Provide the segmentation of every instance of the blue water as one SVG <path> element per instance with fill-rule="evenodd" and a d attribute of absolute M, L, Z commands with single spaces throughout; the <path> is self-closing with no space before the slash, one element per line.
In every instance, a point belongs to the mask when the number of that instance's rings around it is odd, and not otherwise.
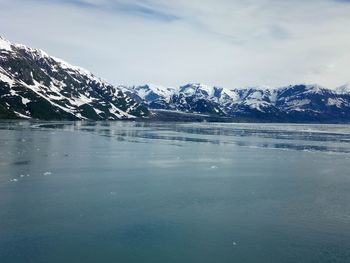
<path fill-rule="evenodd" d="M 213 124 L 203 123 L 67 122 L 4 122 L 0 123 L 0 262 L 38 263 L 65 262 L 214 262 L 350 262 L 350 126 L 342 125 Z"/>

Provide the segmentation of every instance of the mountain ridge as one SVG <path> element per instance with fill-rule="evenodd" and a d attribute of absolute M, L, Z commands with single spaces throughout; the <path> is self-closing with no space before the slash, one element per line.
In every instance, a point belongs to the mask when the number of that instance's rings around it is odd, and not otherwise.
<path fill-rule="evenodd" d="M 143 93 L 138 95 L 139 88 L 134 86 L 130 87 L 123 87 L 135 96 L 139 96 L 139 100 L 151 109 L 159 109 L 194 113 L 209 114 L 239 119 L 252 119 L 266 121 L 281 121 L 302 122 L 307 121 L 344 122 L 348 122 L 350 118 L 350 93 L 343 89 L 339 91 L 326 88 L 316 84 L 312 85 L 308 85 L 302 84 L 276 88 L 272 88 L 264 86 L 245 88 L 230 89 L 194 83 L 185 85 L 173 90 L 173 95 L 165 97 L 160 93 L 153 97 L 154 99 L 143 96 L 147 91 L 147 85 L 142 85 Z M 156 90 L 153 86 L 153 92 Z"/>
<path fill-rule="evenodd" d="M 120 90 L 88 71 L 80 67 L 74 66 L 60 59 L 50 56 L 45 52 L 39 49 L 30 48 L 19 44 L 12 44 L 1 36 L 0 43 L 0 110 L 4 116 L 26 118 L 51 119 L 63 119 L 76 120 L 89 119 L 93 120 L 114 119 L 133 119 L 139 117 L 144 117 L 149 114 L 148 109 L 140 105 L 126 95 Z"/>

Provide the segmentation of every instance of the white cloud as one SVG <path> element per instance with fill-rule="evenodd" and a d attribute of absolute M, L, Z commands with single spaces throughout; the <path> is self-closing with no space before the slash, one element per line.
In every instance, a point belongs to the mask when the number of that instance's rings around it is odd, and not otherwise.
<path fill-rule="evenodd" d="M 115 84 L 140 84 L 149 82 L 175 86 L 190 82 L 201 82 L 229 87 L 264 84 L 275 86 L 287 85 L 293 83 L 319 83 L 326 86 L 334 87 L 350 80 L 350 5 L 346 1 L 316 0 L 303 1 L 251 0 L 223 0 L 211 1 L 207 0 L 175 1 L 148 0 L 103 0 L 39 1 L 0 0 L 3 11 L 0 20 L 2 34 L 10 40 L 41 48 L 56 56 L 89 69 Z"/>

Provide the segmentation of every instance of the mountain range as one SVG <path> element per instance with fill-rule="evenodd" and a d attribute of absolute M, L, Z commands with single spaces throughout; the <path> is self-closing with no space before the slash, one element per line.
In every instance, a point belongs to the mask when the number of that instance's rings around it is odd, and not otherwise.
<path fill-rule="evenodd" d="M 350 122 L 350 83 L 334 89 L 330 89 L 316 85 L 308 85 L 302 84 L 276 88 L 262 86 L 243 88 L 226 88 L 206 85 L 198 83 L 192 83 L 176 88 L 164 87 L 156 85 L 128 86 L 114 86 L 82 68 L 73 66 L 62 60 L 48 55 L 44 51 L 17 44 L 13 44 L 0 36 L 0 118 L 6 119 L 19 118 L 29 118 L 47 120 L 107 120 L 130 119 L 192 121 L 204 120 L 213 121 L 250 121 L 273 122 Z"/>

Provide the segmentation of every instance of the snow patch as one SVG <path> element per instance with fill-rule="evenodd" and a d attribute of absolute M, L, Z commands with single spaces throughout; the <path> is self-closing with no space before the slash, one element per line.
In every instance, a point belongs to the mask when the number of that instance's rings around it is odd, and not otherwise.
<path fill-rule="evenodd" d="M 339 99 L 335 99 L 329 98 L 327 102 L 327 105 L 331 106 L 335 106 L 339 108 L 341 108 L 343 106 L 344 102 L 343 100 Z"/>
<path fill-rule="evenodd" d="M 17 115 L 17 116 L 21 118 L 30 119 L 30 116 L 25 115 L 20 113 L 16 111 L 13 112 Z"/>
<path fill-rule="evenodd" d="M 12 51 L 11 43 L 7 40 L 4 38 L 0 36 L 0 49 L 3 50 Z"/>
<path fill-rule="evenodd" d="M 31 102 L 29 99 L 22 97 L 21 96 L 22 102 L 25 106 L 26 105 L 30 102 Z"/>

